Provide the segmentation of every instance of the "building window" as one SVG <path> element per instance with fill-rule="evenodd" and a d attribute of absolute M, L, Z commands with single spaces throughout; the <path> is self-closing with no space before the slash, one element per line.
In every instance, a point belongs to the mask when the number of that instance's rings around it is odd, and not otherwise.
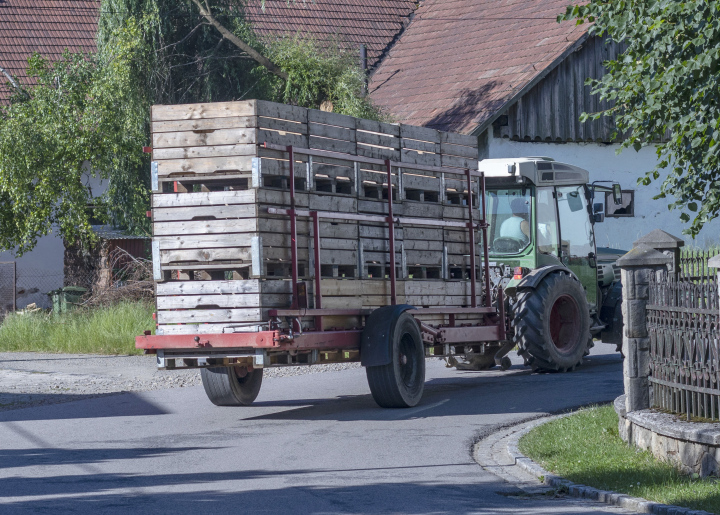
<path fill-rule="evenodd" d="M 613 199 L 612 192 L 606 192 L 605 203 L 605 217 L 634 217 L 634 190 L 622 190 L 622 202 L 620 205 L 616 205 Z"/>

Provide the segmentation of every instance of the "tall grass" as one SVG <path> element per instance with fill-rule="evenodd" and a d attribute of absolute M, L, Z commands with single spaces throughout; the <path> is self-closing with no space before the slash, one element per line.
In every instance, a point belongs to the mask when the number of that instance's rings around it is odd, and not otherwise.
<path fill-rule="evenodd" d="M 149 329 L 154 329 L 155 324 L 152 318 L 153 306 L 146 302 L 124 302 L 113 306 L 82 309 L 56 315 L 44 312 L 13 314 L 6 317 L 0 328 L 0 351 L 26 352 L 116 354 L 141 354 L 134 346 L 134 338 Z"/>

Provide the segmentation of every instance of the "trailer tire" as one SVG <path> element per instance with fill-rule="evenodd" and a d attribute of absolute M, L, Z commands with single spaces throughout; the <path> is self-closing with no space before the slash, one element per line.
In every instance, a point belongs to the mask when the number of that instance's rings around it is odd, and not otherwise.
<path fill-rule="evenodd" d="M 513 305 L 513 317 L 511 323 L 515 336 L 515 342 L 518 347 L 518 354 L 524 358 L 526 364 L 539 371 L 570 371 L 582 362 L 583 357 L 588 353 L 589 344 L 592 340 L 590 334 L 590 317 L 585 291 L 578 281 L 564 273 L 552 273 L 545 277 L 536 288 L 519 290 Z"/>
<path fill-rule="evenodd" d="M 263 368 L 249 370 L 245 367 L 210 367 L 201 369 L 202 382 L 207 396 L 212 403 L 218 406 L 249 406 L 257 397 L 261 387 L 263 375 Z"/>
<path fill-rule="evenodd" d="M 406 313 L 402 313 L 397 321 L 392 335 L 388 343 L 391 347 L 392 361 L 386 365 L 365 367 L 369 386 L 374 400 L 381 408 L 404 408 L 416 406 L 423 395 L 425 376 L 425 364 L 424 347 L 418 325 L 414 318 Z"/>

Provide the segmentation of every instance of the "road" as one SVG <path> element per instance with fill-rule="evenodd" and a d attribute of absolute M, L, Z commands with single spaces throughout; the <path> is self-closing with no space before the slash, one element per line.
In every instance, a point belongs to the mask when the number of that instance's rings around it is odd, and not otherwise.
<path fill-rule="evenodd" d="M 255 405 L 244 408 L 217 408 L 208 402 L 201 386 L 86 398 L 72 402 L 0 412 L 0 513 L 424 513 L 518 513 L 549 514 L 622 513 L 602 505 L 569 499 L 518 495 L 519 490 L 478 466 L 472 459 L 473 442 L 499 428 L 547 413 L 613 399 L 622 392 L 621 360 L 608 346 L 600 344 L 581 368 L 570 374 L 533 374 L 517 365 L 508 371 L 465 372 L 445 368 L 440 360 L 428 361 L 426 391 L 420 406 L 404 410 L 383 410 L 374 405 L 362 369 L 267 379 Z"/>

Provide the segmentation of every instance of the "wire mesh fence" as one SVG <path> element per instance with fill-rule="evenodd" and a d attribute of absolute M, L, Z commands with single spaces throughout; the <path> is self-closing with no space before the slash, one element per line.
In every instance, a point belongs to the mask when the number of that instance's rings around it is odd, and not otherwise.
<path fill-rule="evenodd" d="M 72 291 L 72 305 L 77 306 L 98 306 L 111 305 L 124 300 L 151 299 L 153 295 L 152 262 L 146 259 L 134 257 L 124 250 L 116 247 L 105 259 L 103 267 L 88 269 L 69 267 L 62 271 L 53 271 L 15 266 L 15 262 L 0 263 L 0 321 L 10 312 L 27 309 L 58 309 L 58 296 L 64 295 L 69 298 L 68 292 Z"/>

